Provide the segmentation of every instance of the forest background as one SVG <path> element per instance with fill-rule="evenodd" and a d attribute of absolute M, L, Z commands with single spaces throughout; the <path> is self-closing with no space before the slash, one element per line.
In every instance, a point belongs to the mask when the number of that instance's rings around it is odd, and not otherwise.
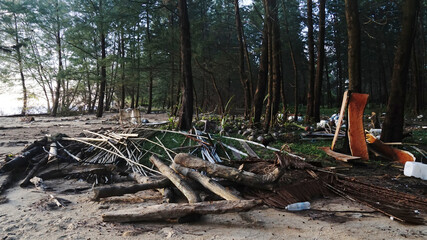
<path fill-rule="evenodd" d="M 427 59 L 425 27 L 427 23 L 425 13 L 426 1 L 406 0 L 313 1 L 269 0 L 240 1 L 220 0 L 162 0 L 0 0 L 0 78 L 2 82 L 20 86 L 22 103 L 21 114 L 32 112 L 27 101 L 37 97 L 45 98 L 46 111 L 53 116 L 66 114 L 78 110 L 102 116 L 103 112 L 117 109 L 142 107 L 147 114 L 155 109 L 167 109 L 172 116 L 179 116 L 181 129 L 189 128 L 194 113 L 213 111 L 223 115 L 232 105 L 234 111 L 243 114 L 253 125 L 267 129 L 275 123 L 277 113 L 304 115 L 307 121 L 319 121 L 321 108 L 339 107 L 345 89 L 370 94 L 369 106 L 388 113 L 383 127 L 387 128 L 385 140 L 401 141 L 404 114 L 416 116 L 423 112 L 426 105 L 426 83 Z"/>

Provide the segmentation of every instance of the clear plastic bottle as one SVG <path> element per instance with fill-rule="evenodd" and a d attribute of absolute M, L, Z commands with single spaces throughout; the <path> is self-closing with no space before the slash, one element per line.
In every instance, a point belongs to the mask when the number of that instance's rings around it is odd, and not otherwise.
<path fill-rule="evenodd" d="M 297 211 L 306 210 L 310 209 L 310 202 L 296 202 L 298 203 L 294 203 L 289 205 L 285 207 L 286 210 L 291 211 Z"/>

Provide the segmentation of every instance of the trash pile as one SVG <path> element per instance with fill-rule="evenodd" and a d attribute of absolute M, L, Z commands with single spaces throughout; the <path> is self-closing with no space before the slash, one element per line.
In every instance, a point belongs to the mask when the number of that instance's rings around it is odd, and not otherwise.
<path fill-rule="evenodd" d="M 210 134 L 195 129 L 190 133 L 151 128 L 136 127 L 132 128 L 102 129 L 91 131 L 85 131 L 78 137 L 69 137 L 65 135 L 44 138 L 26 147 L 21 154 L 5 162 L 0 168 L 0 194 L 15 182 L 19 182 L 21 187 L 26 187 L 33 183 L 36 188 L 43 189 L 43 180 L 76 177 L 93 183 L 93 201 L 98 201 L 109 197 L 135 193 L 149 189 L 159 189 L 163 195 L 163 204 L 109 212 L 102 215 L 103 221 L 122 222 L 174 220 L 181 222 L 197 221 L 203 214 L 219 214 L 229 212 L 245 211 L 262 204 L 271 207 L 292 210 L 302 210 L 311 208 L 309 202 L 317 198 L 332 195 L 337 195 L 352 201 L 360 202 L 399 221 L 416 224 L 426 224 L 427 199 L 417 196 L 369 184 L 356 178 L 332 172 L 328 169 L 310 164 L 309 160 L 287 152 L 247 140 Z M 260 158 L 254 149 L 261 149 L 274 153 L 271 159 Z M 51 194 L 51 200 L 61 205 L 61 200 Z"/>

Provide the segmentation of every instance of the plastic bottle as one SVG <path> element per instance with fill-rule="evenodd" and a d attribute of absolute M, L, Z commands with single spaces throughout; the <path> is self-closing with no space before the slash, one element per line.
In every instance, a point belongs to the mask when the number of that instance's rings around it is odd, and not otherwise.
<path fill-rule="evenodd" d="M 297 211 L 306 210 L 310 209 L 310 202 L 296 202 L 298 203 L 294 203 L 287 206 L 284 208 L 287 209 L 289 211 Z"/>
<path fill-rule="evenodd" d="M 425 164 L 418 162 L 414 162 L 408 161 L 405 163 L 404 170 L 404 174 L 405 176 L 414 177 L 420 178 L 424 180 L 427 180 L 427 164 Z"/>

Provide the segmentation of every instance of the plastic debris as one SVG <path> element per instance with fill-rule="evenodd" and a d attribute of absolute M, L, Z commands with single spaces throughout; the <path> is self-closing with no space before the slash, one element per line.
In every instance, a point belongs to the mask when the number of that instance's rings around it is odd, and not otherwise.
<path fill-rule="evenodd" d="M 299 211 L 306 210 L 310 209 L 310 202 L 296 202 L 298 203 L 294 203 L 289 205 L 285 207 L 286 210 L 291 211 Z"/>
<path fill-rule="evenodd" d="M 420 178 L 424 180 L 427 180 L 427 164 L 425 164 L 418 162 L 411 162 L 409 161 L 405 163 L 404 170 L 404 175 L 409 177 L 413 177 Z"/>

